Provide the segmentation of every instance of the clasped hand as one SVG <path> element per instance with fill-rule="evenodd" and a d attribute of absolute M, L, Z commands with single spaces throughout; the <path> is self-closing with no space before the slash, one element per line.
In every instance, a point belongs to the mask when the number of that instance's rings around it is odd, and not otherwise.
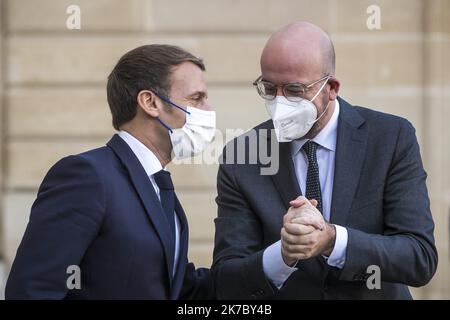
<path fill-rule="evenodd" d="M 283 221 L 283 227 L 281 230 L 281 248 L 283 260 L 287 265 L 292 266 L 299 260 L 305 260 L 321 254 L 326 256 L 330 255 L 334 247 L 336 234 L 335 227 L 324 220 L 323 216 L 317 208 L 317 201 L 313 199 L 309 200 L 303 196 L 301 196 L 290 202 L 291 206 L 288 211 L 284 216 Z"/>

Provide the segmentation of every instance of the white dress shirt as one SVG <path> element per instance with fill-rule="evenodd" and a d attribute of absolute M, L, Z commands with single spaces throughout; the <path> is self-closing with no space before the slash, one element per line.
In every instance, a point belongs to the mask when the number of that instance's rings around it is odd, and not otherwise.
<path fill-rule="evenodd" d="M 126 131 L 121 130 L 118 134 L 128 145 L 136 156 L 143 167 L 152 184 L 159 199 L 160 199 L 160 191 L 158 186 L 154 178 L 154 174 L 158 172 L 163 169 L 161 164 L 153 152 L 137 139 Z M 177 216 L 174 211 L 175 227 L 175 252 L 174 259 L 173 274 L 175 274 L 177 264 L 179 258 L 180 224 L 179 218 Z"/>
<path fill-rule="evenodd" d="M 336 98 L 334 111 L 331 118 L 327 124 L 312 140 L 318 144 L 317 151 L 317 160 L 319 168 L 319 177 L 321 189 L 323 214 L 325 221 L 330 221 L 335 162 L 337 130 L 339 111 L 339 103 Z M 263 259 L 263 268 L 266 275 L 276 287 L 281 288 L 287 279 L 297 268 L 290 267 L 285 264 L 281 254 L 281 239 L 264 250 Z M 291 142 L 291 153 L 295 169 L 296 177 L 303 194 L 306 192 L 306 183 L 308 164 L 306 153 L 301 149 L 308 139 L 301 139 Z M 335 225 L 336 231 L 336 239 L 334 247 L 329 257 L 325 257 L 329 265 L 342 269 L 345 263 L 348 236 L 347 229 L 341 226 Z"/>

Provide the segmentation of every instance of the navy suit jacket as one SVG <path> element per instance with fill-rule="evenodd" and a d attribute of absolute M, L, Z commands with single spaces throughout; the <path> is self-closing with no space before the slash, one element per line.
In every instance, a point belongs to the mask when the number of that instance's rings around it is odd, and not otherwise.
<path fill-rule="evenodd" d="M 265 278 L 262 262 L 264 249 L 280 239 L 283 217 L 289 207 L 289 202 L 302 194 L 297 180 L 291 155 L 289 143 L 279 143 L 279 171 L 273 175 L 260 175 L 263 160 L 255 164 L 236 164 L 236 159 L 227 159 L 227 148 L 237 148 L 241 142 L 232 141 L 223 152 L 223 163 L 219 168 L 217 186 L 218 217 L 215 221 L 216 227 L 214 258 L 212 270 L 219 298 L 262 299 L 272 298 L 285 299 L 411 299 L 407 286 L 422 286 L 430 280 L 437 268 L 437 255 L 433 235 L 434 225 L 430 210 L 426 184 L 426 177 L 413 127 L 407 120 L 361 107 L 354 107 L 339 97 L 340 106 L 331 212 L 331 223 L 346 227 L 348 231 L 348 241 L 345 266 L 342 270 L 328 265 L 321 256 L 302 261 L 297 264 L 298 270 L 289 277 L 282 288 L 278 290 Z M 372 264 L 380 267 L 381 289 L 369 289 L 366 282 L 373 271 L 367 270 Z M 259 132 L 274 128 L 271 120 L 254 128 Z M 260 139 L 267 139 L 263 135 L 255 135 Z"/>
<path fill-rule="evenodd" d="M 174 277 L 172 272 L 174 263 L 173 240 L 158 197 L 144 169 L 130 148 L 118 135 L 114 135 L 106 146 L 77 155 L 64 158 L 51 168 L 43 181 L 31 211 L 30 219 L 12 267 L 6 286 L 6 299 L 172 299 L 211 298 L 212 290 L 208 269 L 197 269 L 187 260 L 188 242 L 188 225 L 185 214 L 177 198 L 176 211 L 181 223 L 179 261 Z M 79 266 L 81 273 L 81 289 L 68 289 L 67 280 L 72 273 L 67 273 L 67 268 L 72 265 Z"/>

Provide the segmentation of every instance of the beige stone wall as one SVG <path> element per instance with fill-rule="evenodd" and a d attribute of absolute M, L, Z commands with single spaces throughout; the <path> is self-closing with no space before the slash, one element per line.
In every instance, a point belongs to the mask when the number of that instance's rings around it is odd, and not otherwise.
<path fill-rule="evenodd" d="M 2 230 L 2 224 L 1 213 L 2 201 L 3 179 L 3 146 L 4 146 L 3 142 L 3 138 L 5 130 L 3 123 L 4 106 L 3 85 L 3 42 L 3 25 L 4 20 L 2 19 L 0 22 L 0 230 Z M 2 17 L 2 4 L 0 1 L 0 17 Z M 0 248 L 4 247 L 3 246 L 2 238 L 0 236 Z M 0 261 L 4 258 L 0 250 Z M 0 281 L 0 291 L 1 289 L 1 279 Z"/>
<path fill-rule="evenodd" d="M 440 262 L 437 273 L 432 282 L 424 291 L 424 296 L 434 298 L 450 298 L 450 262 L 449 247 L 450 237 L 449 233 L 450 223 L 450 174 L 448 167 L 450 160 L 450 127 L 448 121 L 450 117 L 450 64 L 448 60 L 450 56 L 450 1 L 442 0 L 430 1 L 424 13 L 425 32 L 423 42 L 424 49 L 423 88 L 424 96 L 422 114 L 425 131 L 422 147 L 425 165 L 429 175 L 428 185 L 431 197 L 432 209 L 434 215 L 436 226 L 435 236 L 440 256 Z"/>
<path fill-rule="evenodd" d="M 4 102 L 3 89 L 3 48 L 3 30 L 4 20 L 0 18 L 0 83 L 0 300 L 4 298 L 5 274 L 5 265 L 3 253 L 2 249 L 4 246 L 2 234 L 3 226 L 2 212 L 3 204 L 3 153 L 4 155 L 3 148 L 4 144 L 3 143 L 4 130 L 3 119 L 4 107 L 3 100 Z M 0 17 L 2 17 L 2 4 L 0 0 Z"/>
<path fill-rule="evenodd" d="M 1 205 L 3 254 L 10 263 L 23 233 L 37 188 L 49 167 L 61 157 L 104 144 L 113 133 L 105 92 L 105 79 L 119 57 L 133 47 L 148 43 L 167 43 L 179 45 L 206 59 L 210 100 L 218 112 L 219 128 L 249 128 L 267 118 L 263 104 L 250 84 L 259 74 L 259 56 L 265 42 L 272 31 L 289 22 L 304 19 L 316 23 L 330 33 L 335 43 L 337 56 L 337 76 L 342 82 L 341 95 L 351 103 L 364 105 L 408 118 L 416 128 L 429 178 L 428 182 L 436 226 L 436 239 L 440 255 L 439 271 L 431 284 L 413 292 L 416 298 L 450 298 L 449 236 L 448 232 L 450 203 L 450 174 L 447 168 L 450 161 L 450 128 L 445 121 L 450 118 L 450 68 L 447 60 L 450 55 L 450 0 L 321 0 L 190 0 L 76 0 L 2 0 L 0 16 L 3 35 L 0 41 L 0 59 L 3 52 L 4 67 L 0 63 L 0 81 L 5 89 L 0 118 L 1 151 L 0 155 L 2 195 Z M 209 266 L 211 261 L 216 210 L 214 201 L 216 165 L 172 166 L 176 187 L 190 220 L 190 257 L 199 265 Z M 66 30 L 66 7 L 74 2 L 81 7 L 81 30 Z M 381 30 L 368 31 L 366 9 L 372 3 L 381 7 Z"/>

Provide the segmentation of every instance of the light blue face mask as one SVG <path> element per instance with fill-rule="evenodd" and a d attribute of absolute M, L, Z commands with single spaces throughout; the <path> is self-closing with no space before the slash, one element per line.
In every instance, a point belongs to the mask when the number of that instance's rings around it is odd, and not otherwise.
<path fill-rule="evenodd" d="M 172 149 L 174 154 L 177 159 L 181 159 L 195 156 L 203 151 L 213 139 L 215 135 L 216 125 L 216 115 L 215 111 L 209 111 L 187 106 L 186 109 L 174 103 L 167 98 L 156 95 L 162 100 L 177 108 L 178 108 L 186 113 L 186 121 L 182 128 L 172 128 L 166 124 L 161 119 L 155 118 L 169 131 L 169 135 L 172 145 Z"/>

